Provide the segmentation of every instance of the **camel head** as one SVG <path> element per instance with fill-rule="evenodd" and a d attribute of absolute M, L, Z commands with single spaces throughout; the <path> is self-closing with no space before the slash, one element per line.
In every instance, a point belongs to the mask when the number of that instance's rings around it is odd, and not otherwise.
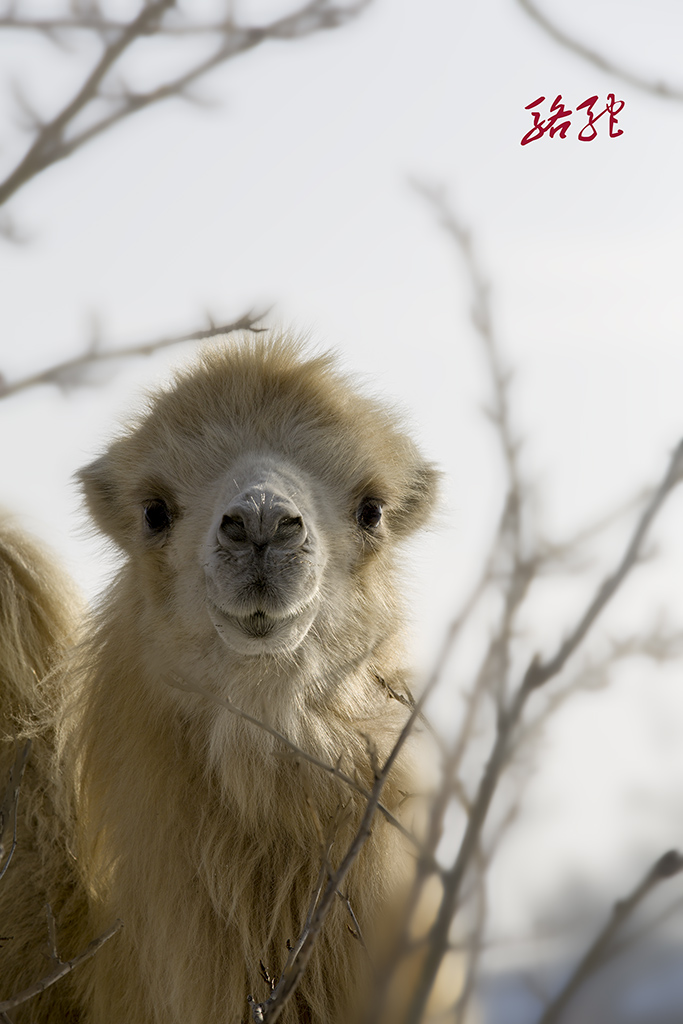
<path fill-rule="evenodd" d="M 327 659 L 358 653 L 394 628 L 396 597 L 393 588 L 396 545 L 428 520 L 435 498 L 436 474 L 404 432 L 397 415 L 365 394 L 338 371 L 330 355 L 307 357 L 297 342 L 278 336 L 265 339 L 247 337 L 205 350 L 194 367 L 178 374 L 171 386 L 151 398 L 148 407 L 104 455 L 81 472 L 87 502 L 98 525 L 127 556 L 127 571 L 146 607 L 143 618 L 153 615 L 170 645 L 190 639 L 196 650 L 206 650 L 218 641 L 224 653 L 240 657 L 292 656 L 306 643 L 324 651 Z"/>

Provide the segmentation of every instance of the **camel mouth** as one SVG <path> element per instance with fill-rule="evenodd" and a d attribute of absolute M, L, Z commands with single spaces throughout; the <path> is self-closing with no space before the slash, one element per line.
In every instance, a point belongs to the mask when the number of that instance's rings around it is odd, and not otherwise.
<path fill-rule="evenodd" d="M 258 610 L 243 619 L 237 619 L 238 624 L 243 631 L 248 635 L 257 638 L 263 638 L 273 631 L 277 623 L 272 619 L 263 611 Z"/>
<path fill-rule="evenodd" d="M 297 618 L 297 613 L 283 616 L 277 616 L 260 609 L 250 613 L 240 615 L 226 611 L 214 602 L 209 601 L 210 613 L 216 626 L 223 626 L 227 624 L 237 628 L 248 635 L 256 637 L 264 637 L 280 627 L 289 623 Z"/>
<path fill-rule="evenodd" d="M 305 636 L 315 616 L 315 603 L 284 616 L 275 616 L 260 609 L 245 615 L 238 615 L 225 611 L 212 601 L 208 601 L 208 608 L 211 621 L 218 634 L 229 646 L 241 649 L 244 653 L 295 648 Z"/>
<path fill-rule="evenodd" d="M 295 623 L 299 618 L 301 613 L 299 610 L 287 615 L 276 615 L 260 609 L 243 615 L 227 612 L 214 602 L 210 602 L 210 612 L 216 627 L 228 625 L 236 628 L 245 635 L 258 639 L 264 638 Z"/>

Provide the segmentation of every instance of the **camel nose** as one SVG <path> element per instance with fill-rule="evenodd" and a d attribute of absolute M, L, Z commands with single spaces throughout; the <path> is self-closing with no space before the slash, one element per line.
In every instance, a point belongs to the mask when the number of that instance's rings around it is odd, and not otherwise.
<path fill-rule="evenodd" d="M 264 549 L 268 544 L 280 550 L 296 550 L 306 541 L 307 533 L 301 511 L 292 500 L 276 491 L 260 486 L 253 486 L 234 498 L 224 512 L 217 533 L 218 542 L 224 549 L 239 548 L 251 544 L 257 549 Z"/>

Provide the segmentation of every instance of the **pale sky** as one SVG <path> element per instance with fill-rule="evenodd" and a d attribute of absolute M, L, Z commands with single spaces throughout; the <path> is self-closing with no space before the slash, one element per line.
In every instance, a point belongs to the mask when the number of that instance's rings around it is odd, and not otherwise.
<path fill-rule="evenodd" d="M 270 321 L 308 332 L 316 346 L 338 348 L 345 366 L 406 410 L 423 449 L 445 470 L 444 502 L 438 524 L 413 551 L 414 652 L 423 674 L 446 624 L 473 582 L 498 514 L 503 486 L 499 453 L 480 410 L 489 394 L 479 343 L 469 321 L 470 296 L 461 258 L 409 184 L 411 177 L 444 186 L 474 236 L 478 258 L 490 279 L 496 331 L 508 364 L 514 368 L 513 416 L 524 441 L 523 466 L 536 485 L 544 533 L 558 539 L 619 506 L 642 486 L 657 481 L 683 431 L 683 199 L 683 103 L 658 99 L 590 65 L 546 37 L 514 0 L 376 0 L 364 15 L 346 28 L 298 42 L 268 44 L 213 73 L 197 90 L 217 105 L 204 109 L 175 101 L 131 120 L 26 186 L 7 209 L 31 241 L 21 246 L 0 242 L 0 368 L 9 381 L 83 350 L 96 317 L 106 343 L 130 343 L 201 326 L 207 309 L 217 319 L 274 303 Z M 548 733 L 528 795 L 526 816 L 503 852 L 493 885 L 492 922 L 500 934 L 526 933 L 576 883 L 599 887 L 606 907 L 666 848 L 682 845 L 683 699 L 681 665 L 663 671 L 641 660 L 619 673 L 610 690 L 577 698 Z M 55 547 L 91 598 L 106 583 L 101 543 L 87 533 L 71 475 L 102 448 L 141 392 L 190 355 L 187 347 L 121 366 L 113 377 L 67 394 L 45 386 L 0 403 L 1 502 Z M 683 7 L 672 0 L 538 0 L 560 26 L 631 71 L 682 88 Z M 21 153 L 22 139 L 10 126 L 12 80 L 41 108 L 51 111 L 93 55 L 78 51 L 68 54 L 17 34 L 0 42 L 1 173 Z M 608 616 L 611 635 L 650 624 L 660 608 L 682 621 L 683 498 L 675 494 L 655 530 L 661 560 L 639 571 Z M 527 613 L 519 665 L 535 650 L 550 654 L 627 538 L 628 518 L 596 553 L 592 573 L 540 588 Z M 519 146 L 532 121 L 526 104 L 560 94 L 571 109 L 597 93 L 601 110 L 609 92 L 624 101 L 618 138 L 610 138 L 603 116 L 594 143 L 576 139 L 584 120 L 574 113 L 569 134 Z M 472 639 L 440 696 L 439 718 L 461 714 L 457 690 L 469 680 L 479 641 Z M 142 87 L 164 56 L 156 52 L 131 63 L 130 81 Z M 244 16 L 264 18 L 293 5 L 247 2 L 238 5 Z M 106 9 L 126 16 L 136 5 L 111 0 Z"/>

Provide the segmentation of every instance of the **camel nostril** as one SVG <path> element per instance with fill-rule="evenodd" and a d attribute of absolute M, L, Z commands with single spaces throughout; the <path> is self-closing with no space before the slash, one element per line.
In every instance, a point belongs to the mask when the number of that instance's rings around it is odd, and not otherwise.
<path fill-rule="evenodd" d="M 282 542 L 297 539 L 305 533 L 305 527 L 301 516 L 286 516 L 281 518 L 278 524 L 274 536 L 276 541 Z"/>
<path fill-rule="evenodd" d="M 222 517 L 220 527 L 218 533 L 220 541 L 221 535 L 225 538 L 237 542 L 244 542 L 247 538 L 246 528 L 244 522 L 240 516 L 225 515 Z"/>

